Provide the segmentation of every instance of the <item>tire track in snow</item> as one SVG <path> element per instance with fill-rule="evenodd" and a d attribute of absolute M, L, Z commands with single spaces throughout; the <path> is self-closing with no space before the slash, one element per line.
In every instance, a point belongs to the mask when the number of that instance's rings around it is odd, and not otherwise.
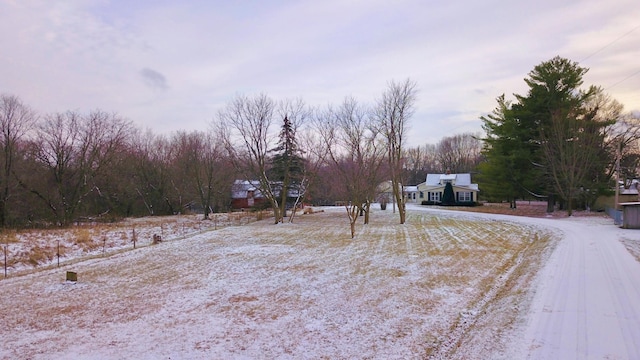
<path fill-rule="evenodd" d="M 577 306 L 577 324 L 576 328 L 577 350 L 578 355 L 583 358 L 587 356 L 588 352 L 588 332 L 586 331 L 587 327 L 587 308 L 586 303 L 587 299 L 586 290 L 586 260 L 585 247 L 581 246 L 579 249 L 578 261 L 579 277 L 578 275 Z"/>
<path fill-rule="evenodd" d="M 629 278 L 629 274 L 633 274 L 633 269 L 628 268 L 614 258 L 610 248 L 600 246 L 597 250 L 601 253 L 603 260 L 604 270 L 608 280 L 610 291 L 615 295 L 613 301 L 616 309 L 615 313 L 621 318 L 618 320 L 628 358 L 633 359 L 640 359 L 640 350 L 638 341 L 640 341 L 640 327 L 637 326 L 640 321 L 640 314 L 633 304 L 637 304 L 640 299 L 640 283 Z M 628 289 L 624 286 L 625 283 L 630 283 L 636 285 Z"/>

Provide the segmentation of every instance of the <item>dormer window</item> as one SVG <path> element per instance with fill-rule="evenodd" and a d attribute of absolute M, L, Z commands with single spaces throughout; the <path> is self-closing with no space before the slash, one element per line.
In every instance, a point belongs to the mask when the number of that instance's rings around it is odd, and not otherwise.
<path fill-rule="evenodd" d="M 450 183 L 453 185 L 455 185 L 456 174 L 442 174 L 444 175 L 440 175 L 440 185 L 447 185 L 445 184 Z"/>

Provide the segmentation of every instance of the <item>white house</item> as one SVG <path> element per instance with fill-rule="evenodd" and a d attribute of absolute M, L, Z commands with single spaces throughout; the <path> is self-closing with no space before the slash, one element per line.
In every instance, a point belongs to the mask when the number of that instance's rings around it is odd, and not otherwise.
<path fill-rule="evenodd" d="M 405 202 L 408 203 L 416 203 L 421 202 L 420 198 L 419 197 L 419 193 L 418 186 L 404 186 L 404 190 Z"/>
<path fill-rule="evenodd" d="M 479 190 L 477 184 L 471 183 L 471 174 L 467 173 L 455 174 L 445 173 L 447 174 L 428 174 L 424 183 L 417 185 L 418 195 L 418 202 L 426 201 L 433 204 L 439 204 L 442 200 L 445 187 L 447 183 L 451 183 L 455 197 L 456 203 L 474 203 L 478 201 L 478 194 Z"/>

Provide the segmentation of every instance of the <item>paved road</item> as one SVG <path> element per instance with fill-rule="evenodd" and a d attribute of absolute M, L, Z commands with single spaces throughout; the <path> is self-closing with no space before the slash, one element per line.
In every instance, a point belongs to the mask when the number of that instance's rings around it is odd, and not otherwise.
<path fill-rule="evenodd" d="M 520 353 L 531 359 L 640 359 L 640 263 L 626 249 L 618 239 L 623 238 L 639 240 L 640 230 L 625 230 L 611 224 L 603 224 L 601 220 L 575 219 L 549 220 L 548 225 L 562 230 L 564 237 L 540 275 L 539 287 L 534 299 Z"/>

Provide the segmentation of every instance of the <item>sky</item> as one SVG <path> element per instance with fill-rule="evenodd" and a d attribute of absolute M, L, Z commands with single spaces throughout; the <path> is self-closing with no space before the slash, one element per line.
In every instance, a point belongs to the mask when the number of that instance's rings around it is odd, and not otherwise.
<path fill-rule="evenodd" d="M 413 80 L 417 85 L 416 111 L 411 121 L 408 143 L 413 146 L 436 143 L 443 137 L 468 132 L 481 132 L 480 117 L 494 110 L 498 95 L 527 94 L 524 79 L 535 66 L 558 55 L 590 69 L 584 78 L 585 85 L 599 85 L 629 111 L 640 111 L 640 2 L 636 0 L 541 0 L 537 1 L 413 0 L 234 1 L 194 0 L 173 1 L 165 0 L 0 0 L 0 93 L 15 95 L 41 115 L 71 110 L 85 112 L 98 109 L 117 113 L 133 122 L 137 127 L 167 134 L 180 130 L 206 130 L 218 111 L 238 95 L 266 94 L 275 100 L 302 99 L 310 106 L 338 105 L 347 95 L 371 105 L 386 89 L 390 81 Z"/>

